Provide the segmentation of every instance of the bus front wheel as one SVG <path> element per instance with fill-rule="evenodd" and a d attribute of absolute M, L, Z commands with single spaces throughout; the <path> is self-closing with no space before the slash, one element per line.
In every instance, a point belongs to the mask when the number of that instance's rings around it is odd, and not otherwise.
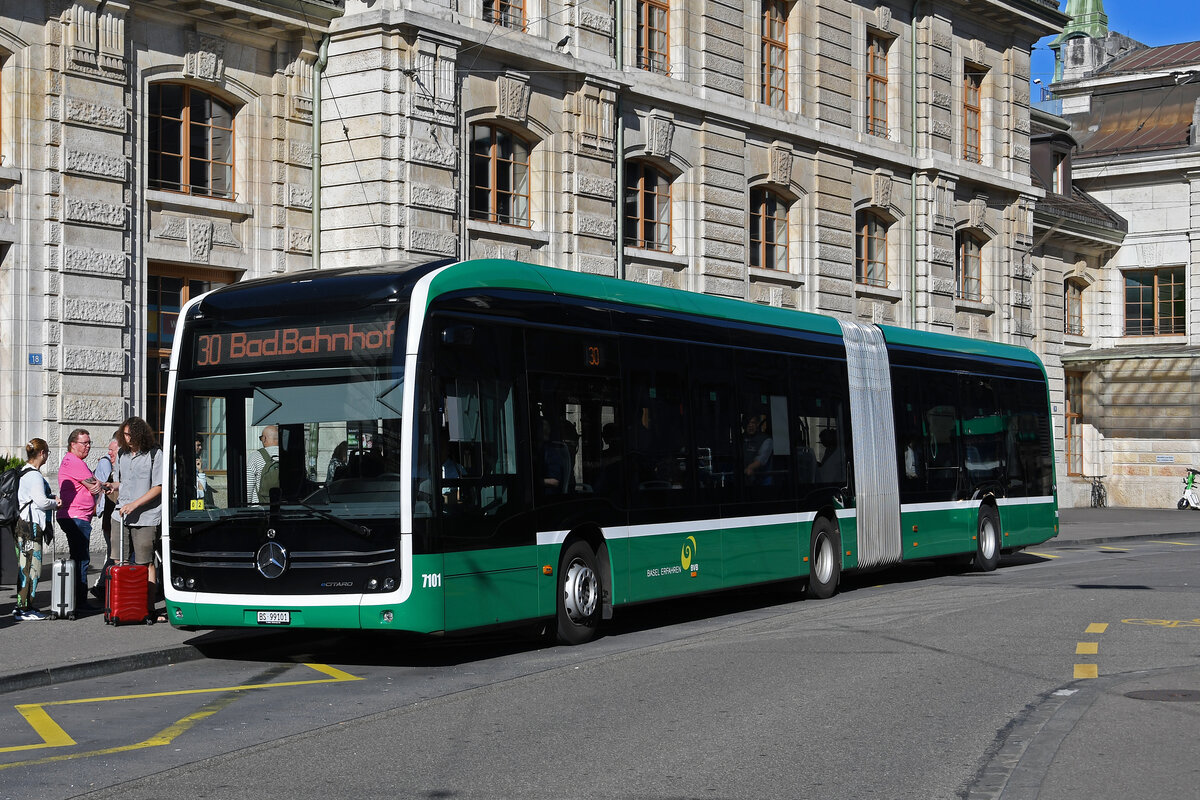
<path fill-rule="evenodd" d="M 977 541 L 977 548 L 974 560 L 975 567 L 981 571 L 986 572 L 995 570 L 999 562 L 1000 556 L 1000 523 L 996 510 L 989 506 L 981 506 L 979 514 Z"/>
<path fill-rule="evenodd" d="M 561 643 L 573 645 L 586 642 L 594 638 L 602 615 L 601 583 L 594 553 L 586 542 L 576 541 L 567 548 L 560 562 L 557 619 L 557 638 Z"/>
<path fill-rule="evenodd" d="M 835 593 L 839 581 L 841 565 L 840 552 L 840 539 L 837 529 L 827 518 L 822 517 L 815 522 L 812 532 L 810 548 L 810 572 L 808 582 L 808 595 L 818 599 L 827 599 Z"/>

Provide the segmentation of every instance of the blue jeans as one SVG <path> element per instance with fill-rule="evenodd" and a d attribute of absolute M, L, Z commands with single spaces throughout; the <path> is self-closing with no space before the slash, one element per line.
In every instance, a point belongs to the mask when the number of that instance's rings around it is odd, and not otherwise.
<path fill-rule="evenodd" d="M 66 535 L 71 559 L 76 562 L 78 571 L 77 596 L 77 602 L 82 603 L 87 591 L 87 572 L 90 565 L 90 537 L 92 525 L 91 520 L 87 520 L 68 518 L 57 518 L 58 523 Z"/>

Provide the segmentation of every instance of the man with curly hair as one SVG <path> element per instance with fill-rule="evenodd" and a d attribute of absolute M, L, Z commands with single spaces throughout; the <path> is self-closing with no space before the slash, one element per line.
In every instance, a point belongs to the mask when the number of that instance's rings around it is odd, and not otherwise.
<path fill-rule="evenodd" d="M 117 431 L 116 438 L 121 446 L 110 489 L 118 489 L 116 513 L 121 516 L 126 535 L 126 543 L 131 543 L 132 564 L 147 565 L 150 584 L 151 609 L 158 595 L 157 575 L 154 557 L 161 522 L 162 454 L 153 431 L 142 418 L 134 416 L 124 421 Z M 166 622 L 165 616 L 160 616 L 158 621 Z"/>

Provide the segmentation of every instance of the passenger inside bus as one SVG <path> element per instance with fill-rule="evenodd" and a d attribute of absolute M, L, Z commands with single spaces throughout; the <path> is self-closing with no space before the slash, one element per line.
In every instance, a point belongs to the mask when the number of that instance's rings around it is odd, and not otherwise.
<path fill-rule="evenodd" d="M 744 474 L 747 485 L 769 486 L 771 482 L 770 470 L 773 452 L 773 441 L 766 430 L 765 414 L 754 413 L 747 416 L 744 423 L 743 452 Z"/>
<path fill-rule="evenodd" d="M 819 441 L 823 449 L 822 455 L 817 465 L 817 482 L 824 484 L 842 484 L 845 480 L 845 465 L 840 445 L 838 432 L 831 428 L 824 428 L 819 435 Z"/>
<path fill-rule="evenodd" d="M 550 420 L 543 417 L 540 421 L 540 427 L 542 440 L 541 449 L 543 465 L 543 493 L 549 495 L 567 493 L 570 489 L 572 474 L 572 457 L 568 444 L 563 441 L 563 434 L 561 426 L 556 432 Z"/>

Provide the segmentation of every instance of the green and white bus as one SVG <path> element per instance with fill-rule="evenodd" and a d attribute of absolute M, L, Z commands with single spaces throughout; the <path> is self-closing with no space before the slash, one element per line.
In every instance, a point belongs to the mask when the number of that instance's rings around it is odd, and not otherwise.
<path fill-rule="evenodd" d="M 280 625 L 435 633 L 547 621 L 562 642 L 583 643 L 622 605 L 770 582 L 795 581 L 818 599 L 833 595 L 843 571 L 881 568 L 911 559 L 952 558 L 991 571 L 1002 554 L 1052 538 L 1058 527 L 1046 372 L 1026 348 L 856 322 L 510 261 L 478 260 L 300 273 L 234 284 L 195 299 L 183 309 L 172 356 L 165 438 L 169 451 L 163 549 L 168 616 L 174 625 L 201 628 Z"/>

